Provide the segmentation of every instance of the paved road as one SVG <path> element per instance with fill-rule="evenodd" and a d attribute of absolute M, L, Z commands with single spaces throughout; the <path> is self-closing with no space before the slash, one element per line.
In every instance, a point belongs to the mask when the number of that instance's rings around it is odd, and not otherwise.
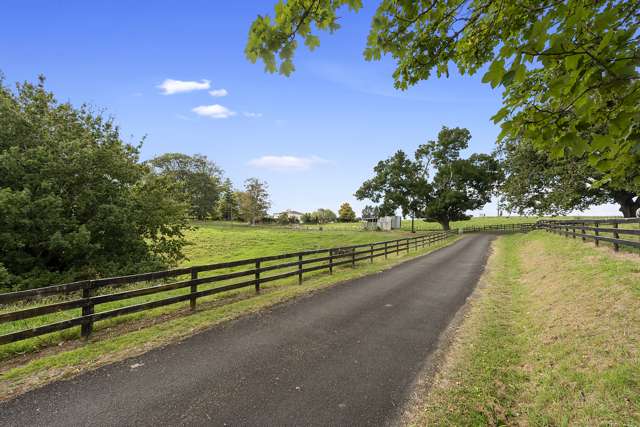
<path fill-rule="evenodd" d="M 436 345 L 439 336 L 472 291 L 484 267 L 491 235 L 472 235 L 434 253 L 402 264 L 388 271 L 333 287 L 255 315 L 250 315 L 199 334 L 183 341 L 66 381 L 54 383 L 0 405 L 0 424 L 28 426 L 115 425 L 255 425 L 273 426 L 294 425 L 392 425 L 408 395 L 410 386 Z"/>

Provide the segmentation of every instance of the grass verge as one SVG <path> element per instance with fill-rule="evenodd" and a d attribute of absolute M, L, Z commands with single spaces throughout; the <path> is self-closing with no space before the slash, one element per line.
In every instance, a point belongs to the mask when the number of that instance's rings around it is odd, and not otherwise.
<path fill-rule="evenodd" d="M 323 272 L 308 276 L 300 287 L 297 283 L 297 279 L 285 280 L 264 287 L 262 294 L 256 295 L 246 292 L 231 299 L 212 306 L 200 305 L 196 312 L 190 313 L 183 310 L 184 315 L 166 318 L 156 317 L 156 324 L 139 323 L 140 327 L 136 330 L 136 324 L 129 322 L 109 328 L 106 333 L 95 337 L 86 342 L 74 341 L 75 345 L 50 354 L 36 354 L 21 364 L 0 370 L 0 400 L 6 399 L 51 381 L 69 377 L 88 370 L 116 361 L 141 354 L 147 351 L 187 337 L 212 326 L 238 317 L 242 315 L 255 312 L 281 302 L 348 280 L 382 271 L 402 262 L 433 251 L 454 242 L 456 237 L 444 242 L 397 255 L 390 255 L 388 259 L 378 258 L 373 264 L 366 261 L 359 262 L 355 269 L 348 267 L 336 268 L 333 275 Z"/>
<path fill-rule="evenodd" d="M 414 412 L 413 424 L 425 425 L 640 425 L 640 259 L 633 255 L 617 255 L 604 248 L 598 249 L 580 242 L 541 232 L 534 232 L 527 235 L 504 236 L 496 241 L 483 282 L 449 350 L 442 368 L 436 376 L 424 401 Z"/>

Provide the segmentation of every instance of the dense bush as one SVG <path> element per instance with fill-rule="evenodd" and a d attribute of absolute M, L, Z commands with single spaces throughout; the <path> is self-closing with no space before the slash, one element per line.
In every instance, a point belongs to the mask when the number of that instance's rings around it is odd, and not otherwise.
<path fill-rule="evenodd" d="M 15 289 L 38 287 L 53 283 L 158 268 L 174 263 L 181 258 L 184 241 L 183 231 L 187 225 L 185 206 L 169 197 L 171 184 L 168 179 L 151 174 L 148 167 L 139 162 L 139 147 L 123 142 L 113 121 L 93 112 L 86 105 L 77 108 L 68 103 L 60 103 L 44 87 L 44 78 L 36 84 L 24 83 L 11 90 L 0 79 L 0 287 Z"/>

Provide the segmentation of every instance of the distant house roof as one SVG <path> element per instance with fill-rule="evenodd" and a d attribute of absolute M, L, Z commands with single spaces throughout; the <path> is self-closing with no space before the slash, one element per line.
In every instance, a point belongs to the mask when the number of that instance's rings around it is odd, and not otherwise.
<path fill-rule="evenodd" d="M 275 212 L 274 216 L 278 216 L 283 214 L 292 215 L 299 215 L 300 217 L 304 213 L 288 209 L 282 212 L 276 213 Z"/>

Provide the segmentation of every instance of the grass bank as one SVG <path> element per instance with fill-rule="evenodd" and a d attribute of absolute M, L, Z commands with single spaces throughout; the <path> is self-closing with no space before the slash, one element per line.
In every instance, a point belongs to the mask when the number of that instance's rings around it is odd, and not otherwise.
<path fill-rule="evenodd" d="M 389 255 L 388 259 L 378 258 L 372 263 L 365 261 L 359 262 L 356 268 L 346 267 L 335 268 L 333 276 L 324 271 L 306 275 L 302 285 L 298 285 L 296 277 L 266 284 L 262 289 L 261 294 L 257 295 L 250 290 L 241 290 L 226 298 L 203 298 L 195 312 L 189 312 L 187 303 L 139 313 L 133 317 L 125 316 L 126 321 L 115 324 L 98 322 L 97 331 L 87 342 L 70 337 L 68 342 L 60 342 L 60 346 L 48 347 L 40 352 L 5 359 L 0 369 L 0 399 L 5 399 L 42 384 L 63 378 L 119 360 L 131 357 L 189 336 L 224 321 L 230 320 L 245 314 L 255 312 L 281 302 L 348 280 L 385 270 L 404 261 L 430 252 L 457 240 L 453 238 L 448 241 L 397 255 Z M 388 234 L 375 233 L 379 240 L 386 240 L 379 238 Z"/>
<path fill-rule="evenodd" d="M 539 231 L 524 235 L 504 236 L 497 240 L 482 284 L 424 401 L 414 412 L 413 424 L 422 425 L 640 425 L 640 259 L 637 255 L 612 253 L 608 248 L 598 248 Z"/>

